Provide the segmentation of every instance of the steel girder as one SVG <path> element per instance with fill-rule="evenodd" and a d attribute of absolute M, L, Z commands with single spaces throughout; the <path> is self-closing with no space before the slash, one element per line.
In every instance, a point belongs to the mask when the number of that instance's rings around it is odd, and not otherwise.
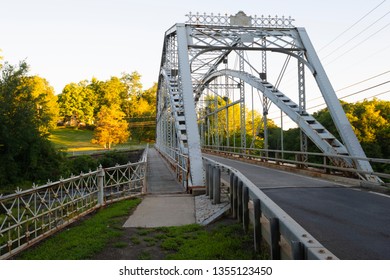
<path fill-rule="evenodd" d="M 275 104 L 294 121 L 295 121 L 308 137 L 325 153 L 336 156 L 331 158 L 334 163 L 340 166 L 351 167 L 370 173 L 372 169 L 368 161 L 363 160 L 366 156 L 358 141 L 321 64 L 304 28 L 296 28 L 289 26 L 247 26 L 208 24 L 177 24 L 168 30 L 165 35 L 164 46 L 161 65 L 161 73 L 172 73 L 172 75 L 160 75 L 158 95 L 166 87 L 166 92 L 172 92 L 165 80 L 175 80 L 178 94 L 183 111 L 185 128 L 176 126 L 176 143 L 183 153 L 188 154 L 190 160 L 192 185 L 202 185 L 204 174 L 201 163 L 200 140 L 195 109 L 204 91 L 213 79 L 222 75 L 234 77 L 247 83 L 263 92 L 265 97 Z M 281 53 L 298 60 L 299 72 L 299 104 L 296 104 L 267 81 L 266 74 L 263 69 L 257 69 L 245 60 L 243 52 L 268 52 Z M 310 115 L 305 111 L 304 68 L 309 68 L 315 79 L 341 137 L 343 144 L 332 135 Z M 236 53 L 245 64 L 238 67 L 241 71 L 229 70 L 225 63 L 231 53 Z M 172 105 L 157 106 L 162 109 L 157 113 L 157 119 L 161 118 L 164 110 L 170 112 L 174 119 L 178 116 L 174 113 L 177 101 L 167 98 Z M 337 157 L 337 155 L 346 155 L 363 159 L 354 160 Z M 378 181 L 378 177 L 367 175 L 365 179 L 372 181 Z M 188 142 L 181 142 L 180 135 L 187 135 Z M 255 72 L 257 76 L 246 73 L 250 71 Z M 239 97 L 244 100 L 242 92 Z M 158 103 L 162 101 L 158 98 Z"/>
<path fill-rule="evenodd" d="M 372 172 L 372 169 L 363 169 L 367 167 L 358 164 L 362 161 L 337 156 L 349 156 L 351 155 L 346 147 L 311 115 L 305 111 L 301 110 L 298 104 L 294 102 L 268 82 L 262 80 L 248 73 L 227 69 L 223 70 L 217 71 L 208 76 L 205 82 L 209 82 L 220 76 L 227 76 L 235 77 L 246 82 L 266 95 L 269 100 L 278 107 L 296 123 L 305 134 L 308 137 L 312 140 L 314 144 L 326 154 L 335 156 L 336 157 L 329 156 L 330 159 L 336 166 L 350 168 L 356 168 L 363 171 Z M 369 180 L 378 179 L 369 175 L 365 179 Z"/>
<path fill-rule="evenodd" d="M 177 24 L 174 28 L 170 29 L 165 36 L 158 88 L 157 107 L 157 124 L 156 147 L 164 154 L 182 162 L 178 162 L 179 167 L 188 171 L 189 186 L 204 186 L 204 175 L 201 151 L 200 148 L 200 138 L 198 128 L 194 102 L 188 53 L 188 47 L 186 26 L 183 24 Z M 169 132 L 163 124 L 165 122 L 170 122 L 174 127 L 173 131 Z M 187 157 L 190 164 L 182 160 Z M 168 133 L 170 137 L 165 137 Z"/>

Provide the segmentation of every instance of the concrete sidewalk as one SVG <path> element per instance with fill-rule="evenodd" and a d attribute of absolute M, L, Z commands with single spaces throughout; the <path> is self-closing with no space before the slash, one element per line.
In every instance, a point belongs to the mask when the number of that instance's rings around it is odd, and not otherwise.
<path fill-rule="evenodd" d="M 177 226 L 195 223 L 195 201 L 192 195 L 185 194 L 185 190 L 177 181 L 175 175 L 168 166 L 166 162 L 156 150 L 151 148 L 148 153 L 147 194 L 143 200 L 122 227 L 150 227 Z"/>
<path fill-rule="evenodd" d="M 195 217 L 195 208 L 194 197 L 190 195 L 147 195 L 122 227 L 143 227 L 147 228 L 169 226 L 177 226 L 189 224 L 193 224 L 196 222 Z"/>

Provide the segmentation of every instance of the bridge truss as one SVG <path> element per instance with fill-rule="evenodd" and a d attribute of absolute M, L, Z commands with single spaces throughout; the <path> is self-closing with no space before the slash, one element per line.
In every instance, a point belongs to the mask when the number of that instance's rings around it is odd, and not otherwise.
<path fill-rule="evenodd" d="M 308 138 L 324 153 L 328 155 L 333 165 L 345 168 L 352 168 L 363 171 L 362 180 L 377 181 L 376 177 L 370 175 L 373 171 L 359 142 L 346 116 L 305 29 L 292 26 L 293 19 L 282 17 L 251 17 L 240 12 L 234 16 L 221 15 L 189 14 L 187 23 L 177 23 L 165 33 L 158 87 L 157 102 L 157 125 L 156 146 L 159 151 L 174 162 L 179 170 L 184 170 L 190 186 L 204 186 L 204 174 L 201 151 L 201 146 L 228 147 L 238 147 L 244 152 L 253 146 L 262 129 L 263 149 L 268 149 L 268 113 L 273 104 L 298 125 L 301 131 L 300 141 L 301 159 L 303 163 L 307 160 Z M 341 138 L 340 141 L 312 116 L 306 109 L 306 70 L 311 73 L 313 83 L 323 98 Z M 292 60 L 296 62 L 292 70 L 296 72 L 295 86 L 282 89 L 281 81 Z M 258 108 L 262 113 L 259 119 L 254 113 Z M 272 65 L 274 61 L 282 67 Z M 252 114 L 248 113 L 250 106 Z"/>

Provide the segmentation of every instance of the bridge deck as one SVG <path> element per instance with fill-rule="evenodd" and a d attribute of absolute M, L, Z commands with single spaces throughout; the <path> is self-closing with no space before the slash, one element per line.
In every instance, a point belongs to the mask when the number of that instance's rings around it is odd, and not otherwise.
<path fill-rule="evenodd" d="M 185 193 L 185 189 L 179 184 L 173 171 L 168 167 L 167 163 L 155 149 L 150 148 L 148 152 L 148 161 L 147 184 L 147 193 L 152 194 Z"/>
<path fill-rule="evenodd" d="M 208 157 L 236 168 L 261 189 L 285 211 L 319 241 L 340 259 L 390 259 L 390 197 L 358 190 L 350 187 L 341 186 L 328 181 L 306 177 L 299 175 L 215 156 L 205 155 Z"/>

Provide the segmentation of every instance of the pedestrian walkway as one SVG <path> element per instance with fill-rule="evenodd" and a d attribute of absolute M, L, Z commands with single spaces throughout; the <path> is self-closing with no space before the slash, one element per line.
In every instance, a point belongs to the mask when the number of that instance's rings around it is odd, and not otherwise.
<path fill-rule="evenodd" d="M 125 223 L 123 227 L 136 227 L 149 228 L 169 226 L 178 226 L 190 224 L 194 224 L 196 222 L 195 217 L 195 212 L 194 197 L 190 195 L 177 195 L 175 194 L 171 195 L 147 195 Z"/>
<path fill-rule="evenodd" d="M 178 226 L 197 223 L 204 225 L 208 224 L 221 217 L 230 207 L 227 195 L 224 191 L 221 196 L 222 203 L 217 205 L 212 204 L 208 196 L 202 195 L 195 197 L 189 194 L 186 194 L 184 188 L 177 181 L 175 175 L 169 167 L 167 163 L 157 151 L 151 148 L 148 152 L 147 194 L 143 199 L 141 203 L 125 223 L 122 227 L 141 227 L 148 228 L 168 226 Z"/>
<path fill-rule="evenodd" d="M 180 185 L 176 179 L 176 176 L 168 165 L 168 164 L 157 151 L 156 149 L 150 148 L 148 152 L 148 159 L 147 182 L 147 194 L 164 194 L 181 193 L 185 193 L 185 189 Z"/>
<path fill-rule="evenodd" d="M 167 163 L 155 149 L 151 148 L 148 152 L 147 194 L 147 195 L 125 223 L 123 227 L 146 227 L 179 226 L 181 225 L 192 224 L 196 222 L 195 215 L 195 204 L 193 195 L 185 194 L 185 190 L 177 181 L 175 175 L 168 166 Z"/>

